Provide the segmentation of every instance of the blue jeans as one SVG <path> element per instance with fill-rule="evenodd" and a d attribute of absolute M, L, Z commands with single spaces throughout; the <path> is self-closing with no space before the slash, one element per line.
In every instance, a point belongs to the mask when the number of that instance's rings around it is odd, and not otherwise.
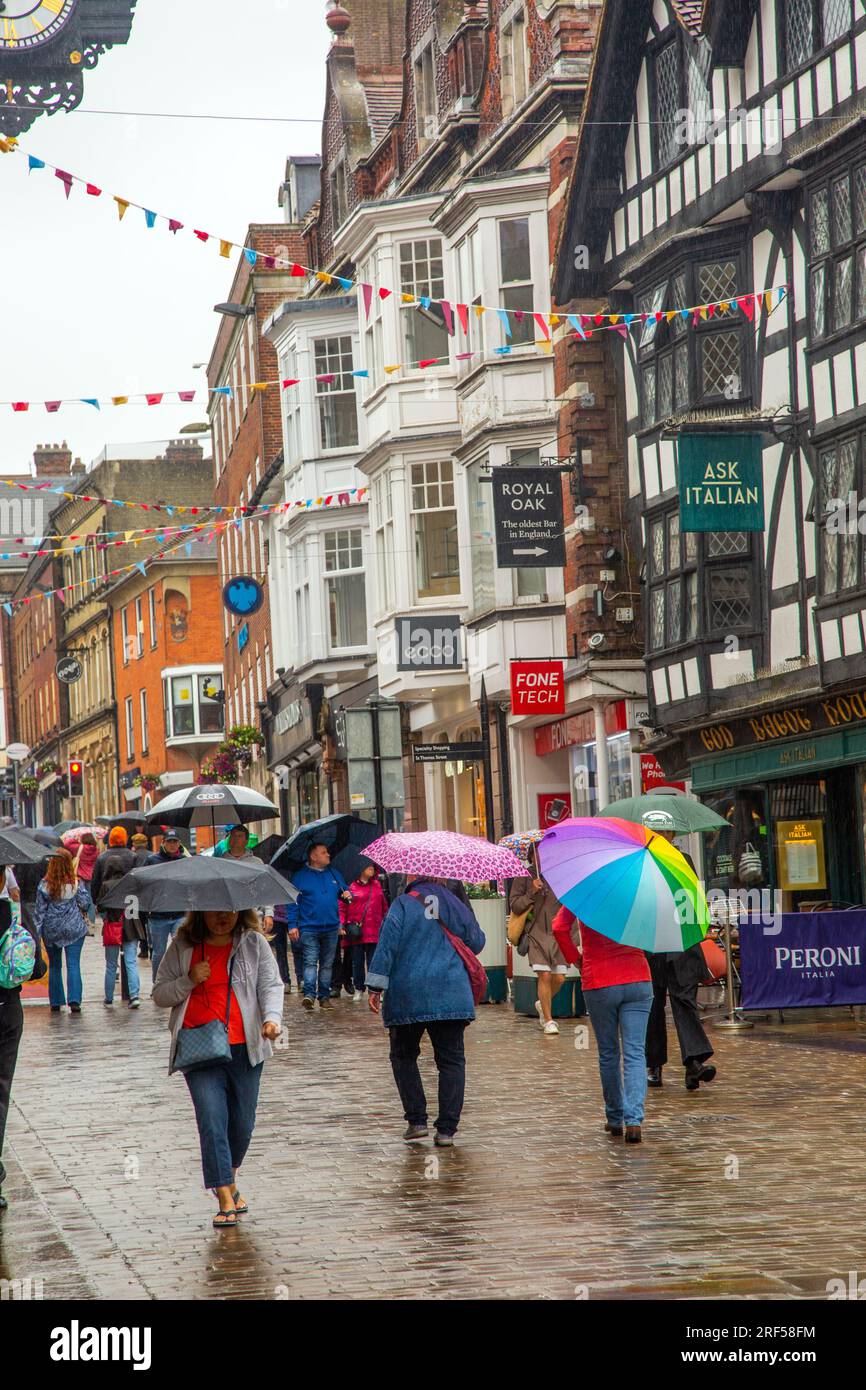
<path fill-rule="evenodd" d="M 113 1003 L 116 975 L 119 957 L 122 952 L 127 974 L 130 1000 L 139 998 L 140 982 L 137 963 L 138 953 L 138 940 L 123 942 L 122 946 L 104 946 L 106 964 L 104 986 L 106 1003 Z"/>
<path fill-rule="evenodd" d="M 584 991 L 584 997 L 596 1038 L 602 1087 L 607 1121 L 613 1126 L 640 1126 L 643 1121 L 647 1081 L 645 1040 L 653 996 L 652 984 L 647 981 L 606 987 Z"/>
<path fill-rule="evenodd" d="M 55 946 L 45 943 L 49 964 L 49 1004 L 54 1007 L 66 1005 L 67 1000 L 63 980 L 63 958 L 65 952 L 68 990 L 68 1003 L 80 1004 L 82 999 L 82 981 L 80 969 L 80 959 L 84 937 L 65 947 Z"/>
<path fill-rule="evenodd" d="M 161 921 L 151 915 L 148 922 L 148 928 L 151 944 L 151 971 L 153 983 L 156 981 L 160 964 L 169 943 L 183 920 L 183 916 L 173 920 Z"/>
<path fill-rule="evenodd" d="M 300 929 L 300 940 L 303 956 L 304 978 L 304 995 L 310 998 L 322 1000 L 330 998 L 333 965 L 339 937 L 337 928 L 320 930 L 304 928 Z"/>
<path fill-rule="evenodd" d="M 205 1067 L 185 1075 L 194 1106 L 200 1141 L 204 1186 L 209 1189 L 233 1184 L 233 1170 L 240 1168 L 249 1146 L 254 1128 L 261 1075 L 263 1064 L 251 1065 L 245 1043 L 231 1045 L 232 1063 Z"/>

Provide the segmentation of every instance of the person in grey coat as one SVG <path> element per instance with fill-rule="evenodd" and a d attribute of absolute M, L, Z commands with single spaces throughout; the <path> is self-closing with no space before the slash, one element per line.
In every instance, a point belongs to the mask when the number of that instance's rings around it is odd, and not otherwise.
<path fill-rule="evenodd" d="M 219 1199 L 219 1211 L 212 1222 L 217 1229 L 231 1228 L 249 1208 L 237 1188 L 237 1174 L 252 1139 L 263 1064 L 282 1028 L 283 987 L 275 961 L 255 910 L 190 913 L 162 958 L 152 996 L 158 1006 L 171 1009 L 169 1024 L 171 1035 L 169 1073 L 173 1072 L 181 1031 L 228 1018 L 228 1037 L 231 1059 L 184 1073 L 193 1103 L 199 1133 L 204 1183 Z"/>

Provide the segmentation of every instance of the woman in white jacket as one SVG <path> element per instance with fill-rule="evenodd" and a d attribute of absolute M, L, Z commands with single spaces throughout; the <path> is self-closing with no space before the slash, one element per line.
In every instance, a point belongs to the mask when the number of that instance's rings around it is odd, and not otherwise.
<path fill-rule="evenodd" d="M 199 1133 L 205 1187 L 214 1191 L 220 1206 L 212 1224 L 219 1229 L 233 1227 L 248 1208 L 237 1187 L 237 1174 L 252 1138 L 263 1062 L 273 1053 L 271 1044 L 282 1031 L 283 986 L 257 911 L 193 913 L 184 921 L 162 959 L 153 993 L 155 1004 L 172 1010 L 169 1025 L 171 1031 L 170 1074 L 173 1070 L 181 1032 L 216 1020 L 227 1024 L 231 1060 L 212 1063 L 184 1073 L 192 1097 Z"/>

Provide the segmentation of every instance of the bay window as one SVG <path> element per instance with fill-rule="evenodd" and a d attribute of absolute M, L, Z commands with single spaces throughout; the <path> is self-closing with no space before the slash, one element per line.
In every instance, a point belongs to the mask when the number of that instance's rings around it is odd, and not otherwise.
<path fill-rule="evenodd" d="M 416 300 L 431 300 L 428 307 L 412 306 L 404 309 L 405 348 L 408 364 L 430 359 L 449 358 L 449 338 L 441 306 L 445 294 L 443 252 L 441 238 L 423 238 L 404 243 L 400 247 L 400 274 L 402 295 L 412 296 Z"/>
<path fill-rule="evenodd" d="M 755 562 L 750 532 L 681 533 L 679 510 L 675 507 L 653 515 L 647 524 L 646 573 L 647 593 L 647 651 L 654 653 L 702 638 L 718 640 L 754 626 L 757 620 L 753 597 L 756 591 Z"/>
<path fill-rule="evenodd" d="M 411 468 L 411 509 L 415 542 L 417 598 L 422 599 L 460 593 L 459 555 L 452 460 L 443 460 L 414 464 Z"/>
<path fill-rule="evenodd" d="M 534 297 L 531 262 L 530 229 L 529 217 L 502 220 L 498 223 L 500 264 L 500 302 L 503 309 L 509 310 L 511 337 L 506 340 L 512 347 L 535 343 L 536 324 L 533 317 Z"/>
<path fill-rule="evenodd" d="M 314 341 L 316 389 L 319 411 L 321 446 L 324 450 L 355 447 L 358 443 L 357 403 L 353 370 L 352 340 L 350 335 L 344 335 Z"/>
<path fill-rule="evenodd" d="M 811 192 L 809 201 L 811 267 L 810 274 L 811 326 L 812 338 L 819 339 L 866 319 L 866 155 L 862 154 L 842 169 L 838 169 Z"/>
<path fill-rule="evenodd" d="M 225 727 L 225 704 L 222 672 L 181 669 L 164 674 L 164 705 L 167 740 L 221 735 Z M 145 696 L 142 691 L 143 719 Z"/>
<path fill-rule="evenodd" d="M 364 573 L 363 532 L 359 529 L 348 529 L 323 532 L 325 585 L 331 648 L 367 646 L 366 594 Z"/>

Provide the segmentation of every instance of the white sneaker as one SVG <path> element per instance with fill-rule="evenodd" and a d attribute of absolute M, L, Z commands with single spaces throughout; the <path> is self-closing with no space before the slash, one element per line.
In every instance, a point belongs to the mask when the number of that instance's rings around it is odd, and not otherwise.
<path fill-rule="evenodd" d="M 352 997 L 355 1002 L 361 1002 L 365 997 L 365 992 L 361 991 L 356 991 Z"/>
<path fill-rule="evenodd" d="M 546 1035 L 558 1035 L 560 1031 L 555 1021 L 551 1020 L 551 1021 L 543 1024 L 543 1033 Z"/>
<path fill-rule="evenodd" d="M 536 1000 L 535 1005 L 536 1012 L 537 1012 L 542 1023 L 544 1022 L 543 1017 L 542 1008 L 540 1000 Z"/>

